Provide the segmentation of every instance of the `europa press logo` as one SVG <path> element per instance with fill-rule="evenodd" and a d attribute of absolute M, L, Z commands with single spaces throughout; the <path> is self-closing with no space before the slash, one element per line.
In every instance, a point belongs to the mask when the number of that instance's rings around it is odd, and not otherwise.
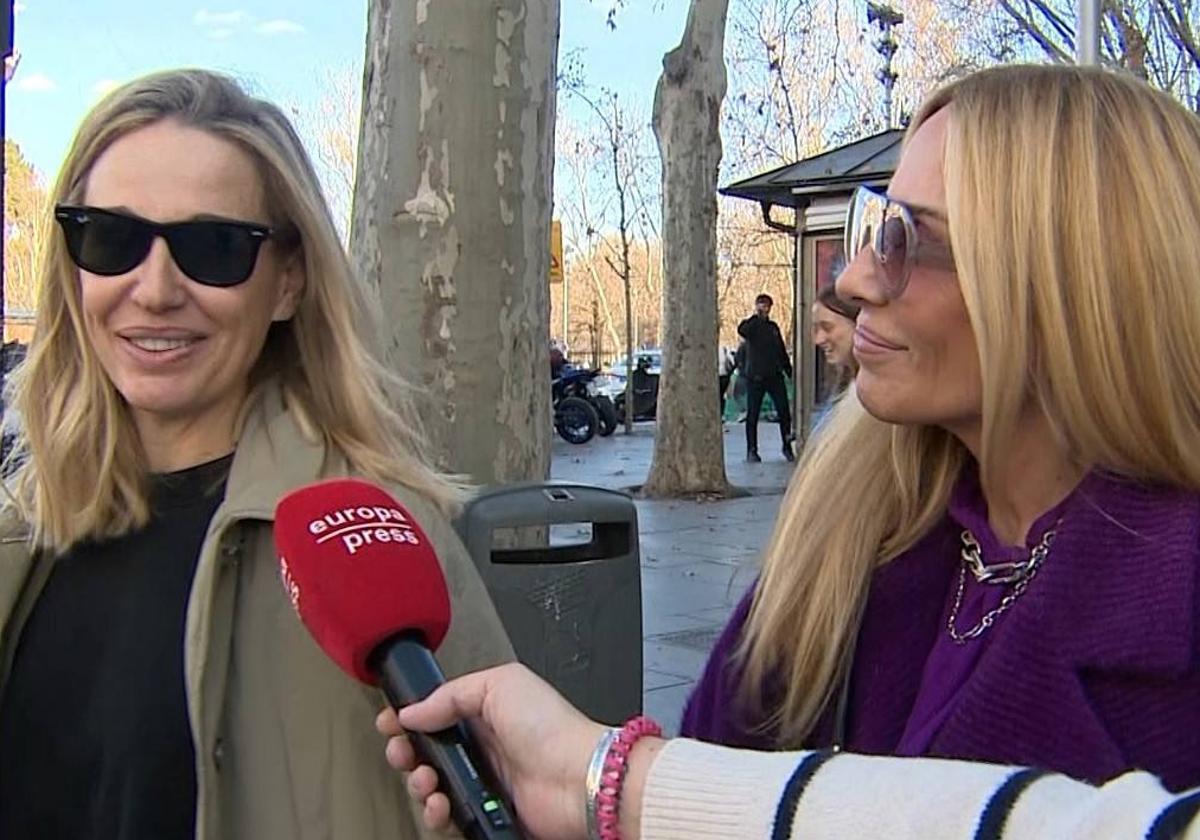
<path fill-rule="evenodd" d="M 281 581 L 284 589 L 288 596 L 294 610 L 299 614 L 300 608 L 300 600 L 301 590 L 299 584 L 294 580 L 285 557 L 280 556 L 279 560 Z"/>
<path fill-rule="evenodd" d="M 349 555 L 354 555 L 363 547 L 378 544 L 420 545 L 421 541 L 405 513 L 394 507 L 372 506 L 360 506 L 339 509 L 315 518 L 308 523 L 308 532 L 316 538 L 315 543 L 319 546 L 337 539 Z"/>

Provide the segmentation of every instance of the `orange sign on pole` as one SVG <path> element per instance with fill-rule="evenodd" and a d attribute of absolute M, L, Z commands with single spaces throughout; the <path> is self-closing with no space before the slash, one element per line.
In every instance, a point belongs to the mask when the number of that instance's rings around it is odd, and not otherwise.
<path fill-rule="evenodd" d="M 561 223 L 556 220 L 552 220 L 551 228 L 549 283 L 560 283 L 564 281 L 563 253 Z"/>

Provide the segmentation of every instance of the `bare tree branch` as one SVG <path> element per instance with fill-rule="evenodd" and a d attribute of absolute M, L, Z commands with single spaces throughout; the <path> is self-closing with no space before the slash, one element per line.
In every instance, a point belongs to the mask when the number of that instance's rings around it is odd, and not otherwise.
<path fill-rule="evenodd" d="M 1175 0 L 1173 10 L 1166 0 L 1156 0 L 1160 18 L 1171 32 L 1172 40 L 1181 50 L 1185 51 L 1193 64 L 1200 68 L 1200 47 L 1194 37 L 1190 27 L 1189 10 L 1185 9 L 1182 0 Z"/>
<path fill-rule="evenodd" d="M 1027 16 L 1020 11 L 1008 0 L 999 0 L 999 4 L 1021 28 L 1023 32 L 1034 40 L 1047 55 L 1058 61 L 1066 63 L 1072 60 L 1071 55 L 1065 51 L 1047 37 L 1038 26 L 1031 16 Z"/>
<path fill-rule="evenodd" d="M 1025 0 L 1027 9 L 1031 3 L 1050 25 L 1067 43 L 1068 50 L 1074 53 L 1075 45 L 1075 32 L 1073 27 L 1058 13 L 1043 0 Z"/>

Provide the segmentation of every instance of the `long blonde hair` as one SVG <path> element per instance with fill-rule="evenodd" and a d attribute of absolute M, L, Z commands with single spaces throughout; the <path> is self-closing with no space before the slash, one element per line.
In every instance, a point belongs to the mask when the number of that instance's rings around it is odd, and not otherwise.
<path fill-rule="evenodd" d="M 1135 478 L 1200 491 L 1200 224 L 1200 120 L 1174 100 L 1132 77 L 1100 69 L 1057 66 L 1004 66 L 981 71 L 943 88 L 926 101 L 908 137 L 931 115 L 949 106 L 943 162 L 950 233 L 961 290 L 978 346 L 982 378 L 981 477 L 994 473 L 1022 410 L 1036 399 L 1072 461 Z M 761 712 L 783 746 L 801 744 L 849 669 L 850 650 L 874 569 L 910 547 L 944 516 L 950 490 L 968 454 L 959 441 L 940 428 L 890 425 L 868 415 L 851 391 L 803 454 L 771 542 L 739 652 L 744 667 L 741 700 Z M 761 689 L 769 676 L 778 677 L 784 694 L 768 709 Z"/>
<path fill-rule="evenodd" d="M 458 501 L 458 486 L 434 470 L 420 455 L 428 450 L 405 388 L 360 336 L 372 333 L 372 308 L 345 255 L 310 160 L 290 123 L 276 106 L 246 94 L 232 78 L 199 69 L 155 73 L 114 90 L 82 121 L 48 204 L 81 201 L 91 168 L 103 152 L 122 136 L 161 120 L 172 119 L 236 143 L 255 160 L 263 179 L 271 225 L 290 232 L 308 278 L 292 320 L 273 325 L 254 371 L 241 423 L 267 381 L 279 381 L 287 404 L 305 434 L 344 455 L 353 467 L 374 479 L 395 481 L 423 494 L 447 511 Z M 118 536 L 147 522 L 149 515 L 147 496 L 148 466 L 127 406 L 103 370 L 86 337 L 80 308 L 78 271 L 70 259 L 62 236 L 46 222 L 35 332 L 26 360 L 9 382 L 9 401 L 21 418 L 11 490 L 39 545 L 61 551 L 83 539 Z"/>

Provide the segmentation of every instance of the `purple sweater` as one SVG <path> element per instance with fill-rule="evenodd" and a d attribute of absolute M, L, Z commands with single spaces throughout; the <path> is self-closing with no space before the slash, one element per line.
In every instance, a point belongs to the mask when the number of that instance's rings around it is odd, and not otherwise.
<path fill-rule="evenodd" d="M 986 562 L 1009 558 L 1022 549 L 1000 546 L 986 523 L 986 507 L 973 476 L 963 476 L 946 517 L 909 550 L 877 571 L 872 582 L 853 667 L 844 748 L 863 753 L 928 755 L 1038 766 L 1099 783 L 1131 768 L 1150 770 L 1173 789 L 1200 785 L 1200 496 L 1160 486 L 1150 486 L 1096 471 L 1087 476 L 1065 502 L 1039 519 L 1031 530 L 1031 544 L 1059 521 L 1050 555 L 1028 590 L 982 638 L 963 646 L 946 644 L 946 621 L 958 582 L 961 530 L 967 526 L 980 541 Z M 681 734 L 722 744 L 771 749 L 777 745 L 737 700 L 738 670 L 730 655 L 741 634 L 751 598 L 747 593 L 726 626 L 685 709 Z M 957 625 L 963 631 L 998 600 L 997 589 L 971 583 Z M 828 746 L 833 732 L 833 709 L 827 707 L 804 746 Z"/>

